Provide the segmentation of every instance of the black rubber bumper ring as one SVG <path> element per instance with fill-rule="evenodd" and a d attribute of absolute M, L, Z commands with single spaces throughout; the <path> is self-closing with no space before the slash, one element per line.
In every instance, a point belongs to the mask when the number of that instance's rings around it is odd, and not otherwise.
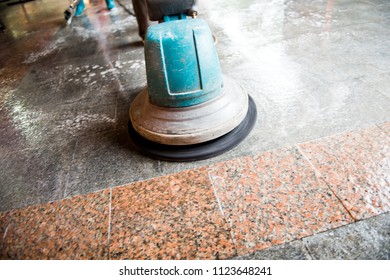
<path fill-rule="evenodd" d="M 238 126 L 228 133 L 218 138 L 202 143 L 190 145 L 166 145 L 153 142 L 143 137 L 135 131 L 130 121 L 129 120 L 128 129 L 130 137 L 135 147 L 145 154 L 149 156 L 160 160 L 182 162 L 194 161 L 206 159 L 219 155 L 235 147 L 246 138 L 253 128 L 257 118 L 257 111 L 256 106 L 252 98 L 249 95 L 248 111 L 245 118 Z"/>

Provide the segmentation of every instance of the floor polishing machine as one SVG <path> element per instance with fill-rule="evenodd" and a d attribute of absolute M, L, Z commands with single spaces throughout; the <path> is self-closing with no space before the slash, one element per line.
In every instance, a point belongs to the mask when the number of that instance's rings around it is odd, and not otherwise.
<path fill-rule="evenodd" d="M 197 17 L 197 0 L 147 0 L 149 19 L 160 23 L 149 26 L 145 39 L 144 45 L 147 80 L 147 87 L 139 93 L 131 105 L 130 110 L 129 133 L 133 143 L 140 150 L 148 155 L 159 159 L 173 161 L 189 161 L 205 159 L 218 155 L 238 145 L 250 132 L 255 125 L 257 112 L 254 101 L 236 81 L 222 75 L 221 69 L 212 33 L 206 21 Z"/>

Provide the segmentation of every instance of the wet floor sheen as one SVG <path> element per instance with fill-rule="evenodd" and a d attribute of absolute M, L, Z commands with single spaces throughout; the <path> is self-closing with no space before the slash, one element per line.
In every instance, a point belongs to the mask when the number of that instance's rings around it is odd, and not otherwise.
<path fill-rule="evenodd" d="M 51 0 L 42 0 L 9 7 L 1 3 L 0 18 L 7 28 L 0 36 L 0 162 L 0 212 L 92 192 L 206 165 L 296 144 L 344 132 L 373 126 L 390 120 L 390 32 L 388 28 L 390 21 L 390 2 L 383 0 L 362 1 L 356 0 L 314 0 L 296 1 L 270 0 L 222 1 L 201 1 L 199 17 L 206 19 L 218 40 L 217 48 L 224 74 L 240 82 L 242 86 L 255 100 L 258 110 L 258 118 L 254 131 L 242 144 L 233 150 L 211 160 L 188 163 L 173 163 L 154 160 L 141 155 L 131 146 L 127 134 L 128 108 L 136 95 L 146 84 L 145 69 L 142 44 L 138 38 L 135 18 L 120 6 L 114 11 L 107 11 L 103 0 L 88 0 L 86 13 L 67 26 L 62 17 L 67 2 Z M 121 1 L 128 9 L 132 9 L 130 1 Z"/>

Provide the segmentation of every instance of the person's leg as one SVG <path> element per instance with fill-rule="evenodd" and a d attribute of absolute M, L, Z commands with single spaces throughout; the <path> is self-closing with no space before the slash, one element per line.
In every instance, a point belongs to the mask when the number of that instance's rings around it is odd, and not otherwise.
<path fill-rule="evenodd" d="M 132 0 L 134 11 L 135 12 L 138 25 L 139 34 L 142 39 L 144 40 L 146 33 L 146 31 L 149 25 L 148 12 L 147 7 L 146 0 Z"/>
<path fill-rule="evenodd" d="M 6 26 L 5 25 L 0 18 L 0 32 L 4 32 L 6 30 Z"/>

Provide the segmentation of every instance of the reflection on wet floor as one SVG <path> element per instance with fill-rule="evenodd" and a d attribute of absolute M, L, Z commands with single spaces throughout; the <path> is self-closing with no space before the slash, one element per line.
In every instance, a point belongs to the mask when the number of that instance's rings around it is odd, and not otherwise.
<path fill-rule="evenodd" d="M 143 156 L 130 143 L 127 131 L 129 105 L 146 84 L 144 55 L 130 1 L 122 1 L 116 10 L 108 11 L 103 0 L 89 0 L 84 14 L 67 26 L 62 15 L 67 3 L 54 0 L 42 0 L 9 7 L 0 3 L 0 18 L 7 29 L 0 33 L 0 186 L 0 258 L 147 259 L 268 259 L 272 258 L 287 259 L 387 259 L 389 250 L 389 196 L 390 78 L 390 2 L 386 0 L 309 0 L 297 1 L 287 0 L 201 1 L 199 17 L 206 19 L 218 40 L 217 49 L 224 74 L 240 83 L 256 102 L 258 117 L 255 128 L 247 139 L 236 148 L 220 156 L 204 161 L 185 163 L 164 162 Z"/>

